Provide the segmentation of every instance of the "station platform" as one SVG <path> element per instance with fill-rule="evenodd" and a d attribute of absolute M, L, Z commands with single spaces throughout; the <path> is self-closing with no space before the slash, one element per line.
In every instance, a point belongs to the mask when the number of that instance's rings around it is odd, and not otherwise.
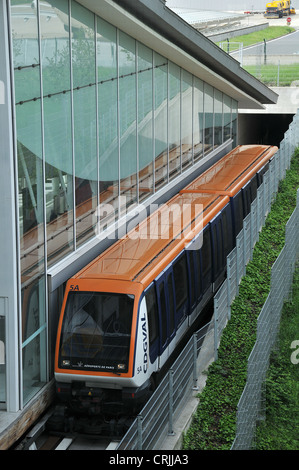
<path fill-rule="evenodd" d="M 55 384 L 53 379 L 31 400 L 23 410 L 14 413 L 0 410 L 0 450 L 8 450 L 17 443 L 18 440 L 34 425 L 36 421 L 49 407 L 53 402 L 55 391 Z"/>

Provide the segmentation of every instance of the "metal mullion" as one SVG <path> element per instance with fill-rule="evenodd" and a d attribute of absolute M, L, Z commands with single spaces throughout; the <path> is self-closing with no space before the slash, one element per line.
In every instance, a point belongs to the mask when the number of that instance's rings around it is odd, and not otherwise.
<path fill-rule="evenodd" d="M 137 192 L 137 204 L 139 204 L 140 195 L 139 190 L 139 145 L 138 124 L 139 115 L 138 110 L 138 103 L 139 99 L 138 86 L 139 83 L 138 78 L 138 43 L 136 39 L 135 41 L 135 67 L 136 77 L 135 81 L 136 91 L 136 176 L 137 180 L 136 184 Z"/>
<path fill-rule="evenodd" d="M 16 272 L 17 276 L 16 285 L 17 289 L 16 298 L 17 313 L 15 316 L 13 325 L 16 329 L 17 333 L 13 342 L 14 346 L 17 350 L 14 363 L 14 369 L 18 371 L 11 380 L 11 373 L 8 369 L 8 362 L 6 357 L 6 410 L 15 412 L 22 408 L 23 386 L 23 373 L 21 365 L 22 363 L 22 350 L 21 346 L 22 338 L 22 316 L 21 283 L 20 238 L 19 215 L 19 207 L 18 196 L 19 196 L 18 185 L 17 141 L 16 117 L 15 100 L 15 88 L 13 54 L 13 48 L 12 29 L 10 13 L 11 9 L 11 2 L 9 0 L 3 4 L 4 17 L 6 15 L 7 22 L 9 53 L 9 58 L 6 65 L 10 68 L 9 72 L 11 99 L 11 123 L 13 144 L 13 159 L 14 175 L 13 182 L 15 186 L 14 195 L 15 199 L 14 204 L 15 209 L 16 243 Z M 10 335 L 9 319 L 6 318 L 6 339 L 11 345 Z M 9 350 L 6 344 L 6 354 L 9 354 Z M 6 60 L 3 56 L 2 61 Z"/>
<path fill-rule="evenodd" d="M 192 143 L 191 141 L 192 147 L 192 165 L 194 165 L 194 104 L 195 96 L 194 98 L 195 92 L 194 94 L 195 82 L 194 75 L 192 75 Z"/>
<path fill-rule="evenodd" d="M 97 55 L 98 51 L 97 42 L 97 17 L 98 16 L 94 15 L 95 23 L 94 21 L 95 35 L 95 69 L 96 77 L 95 75 L 96 81 L 96 135 L 96 144 L 97 166 L 97 207 L 99 207 L 100 201 L 100 188 L 99 181 L 100 177 L 99 158 L 99 114 L 98 91 L 98 62 Z M 99 226 L 97 222 L 96 225 L 95 231 L 96 231 L 95 235 L 98 235 L 97 231 Z M 97 215 L 98 211 L 96 211 Z"/>
<path fill-rule="evenodd" d="M 153 164 L 153 170 L 152 168 L 153 176 L 153 194 L 156 192 L 155 187 L 155 77 L 154 70 L 155 72 L 154 56 L 154 52 L 152 49 L 152 141 L 153 143 L 152 148 L 153 156 L 152 154 Z"/>
<path fill-rule="evenodd" d="M 68 0 L 69 14 L 69 20 L 68 24 L 69 28 L 69 49 L 70 71 L 70 86 L 71 108 L 71 121 L 72 143 L 72 163 L 73 179 L 72 177 L 73 183 L 73 251 L 76 251 L 76 208 L 75 185 L 75 154 L 74 131 L 74 114 L 73 91 L 73 76 L 72 59 L 72 55 L 71 24 L 72 26 L 71 17 L 72 12 L 71 9 L 71 0 Z"/>
<path fill-rule="evenodd" d="M 180 66 L 180 174 L 181 174 L 183 169 L 182 166 L 182 122 L 183 112 L 182 108 L 183 108 L 182 104 L 183 104 L 182 92 L 182 88 L 183 72 L 182 68 Z"/>
<path fill-rule="evenodd" d="M 46 208 L 46 203 L 45 180 L 46 173 L 45 166 L 45 154 L 44 121 L 44 114 L 43 91 L 43 83 L 42 60 L 41 37 L 40 14 L 40 6 L 38 1 L 37 4 L 37 9 L 38 43 L 39 54 L 40 72 L 40 81 L 41 103 L 41 126 L 42 148 L 42 173 L 43 195 L 43 207 L 44 211 L 43 218 L 44 225 L 43 229 L 44 233 L 44 280 L 45 296 L 44 300 L 45 304 L 45 315 L 47 331 L 46 354 L 46 381 L 50 380 L 49 379 L 49 334 L 48 323 L 49 319 L 48 310 L 48 300 L 47 277 L 47 231 Z"/>
<path fill-rule="evenodd" d="M 117 128 L 118 150 L 118 215 L 117 219 L 121 218 L 120 217 L 120 105 L 119 100 L 120 96 L 119 89 L 120 88 L 119 83 L 119 30 L 117 27 L 116 32 L 116 49 L 117 71 Z"/>
<path fill-rule="evenodd" d="M 169 97 L 169 61 L 167 58 L 167 66 L 166 64 L 167 72 L 167 78 L 166 82 L 167 88 L 167 111 L 166 116 L 167 124 L 166 122 L 167 136 L 167 180 L 166 184 L 168 184 L 170 180 L 169 175 L 169 106 L 170 102 Z"/>

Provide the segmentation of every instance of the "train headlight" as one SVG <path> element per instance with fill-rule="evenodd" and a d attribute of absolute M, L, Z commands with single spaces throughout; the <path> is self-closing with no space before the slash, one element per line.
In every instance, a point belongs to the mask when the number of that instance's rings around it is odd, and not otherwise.
<path fill-rule="evenodd" d="M 62 362 L 62 366 L 70 366 L 70 360 L 63 360 Z"/>
<path fill-rule="evenodd" d="M 125 368 L 125 364 L 118 364 L 117 367 L 118 370 L 124 370 Z"/>

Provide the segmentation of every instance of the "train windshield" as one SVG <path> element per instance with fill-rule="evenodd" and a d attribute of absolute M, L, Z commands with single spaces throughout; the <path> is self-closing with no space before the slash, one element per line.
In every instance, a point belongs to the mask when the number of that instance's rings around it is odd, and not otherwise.
<path fill-rule="evenodd" d="M 134 295 L 94 292 L 70 292 L 67 301 L 63 321 L 59 355 L 59 364 L 61 368 L 123 373 L 128 371 L 129 353 L 134 297 Z"/>

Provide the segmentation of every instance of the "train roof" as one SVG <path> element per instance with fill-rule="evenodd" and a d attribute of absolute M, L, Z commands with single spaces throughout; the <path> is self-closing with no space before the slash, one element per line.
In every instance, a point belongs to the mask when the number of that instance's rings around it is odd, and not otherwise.
<path fill-rule="evenodd" d="M 148 217 L 132 230 L 123 238 L 119 240 L 79 272 L 74 278 L 81 279 L 109 279 L 140 282 L 146 287 L 180 252 L 203 227 L 229 202 L 229 197 L 212 194 L 187 193 L 177 195 Z"/>
<path fill-rule="evenodd" d="M 225 206 L 229 201 L 229 197 L 238 192 L 250 178 L 256 172 L 266 164 L 277 150 L 277 147 L 257 145 L 248 145 L 237 147 L 212 166 L 189 185 L 139 224 L 124 237 L 115 243 L 75 275 L 73 279 L 132 281 L 140 282 L 145 288 L 183 249 Z"/>
<path fill-rule="evenodd" d="M 266 164 L 278 149 L 276 146 L 255 145 L 243 145 L 235 148 L 212 166 L 180 192 L 185 193 L 197 191 L 200 192 L 211 192 L 229 196 L 231 197 L 237 193 L 256 172 Z"/>

